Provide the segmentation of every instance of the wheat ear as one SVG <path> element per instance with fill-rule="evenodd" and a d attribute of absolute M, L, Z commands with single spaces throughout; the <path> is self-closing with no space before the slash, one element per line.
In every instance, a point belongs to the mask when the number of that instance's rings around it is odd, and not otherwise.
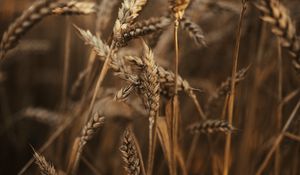
<path fill-rule="evenodd" d="M 35 162 L 38 166 L 40 170 L 40 173 L 43 175 L 58 175 L 55 169 L 51 164 L 46 161 L 45 157 L 39 154 L 35 151 L 34 152 L 34 156 Z"/>
<path fill-rule="evenodd" d="M 202 122 L 195 123 L 191 125 L 187 128 L 189 132 L 193 134 L 206 133 L 223 132 L 227 133 L 231 132 L 235 130 L 235 128 L 227 122 L 226 121 L 218 120 L 206 120 Z"/>
<path fill-rule="evenodd" d="M 92 2 L 85 2 L 73 1 L 69 1 L 71 2 L 67 2 L 64 6 L 60 7 L 58 7 L 52 10 L 53 14 L 57 14 L 62 15 L 60 14 L 67 15 L 87 15 L 91 14 L 96 13 L 97 7 L 96 3 Z"/>
<path fill-rule="evenodd" d="M 196 23 L 192 21 L 192 20 L 187 17 L 183 17 L 180 22 L 180 25 L 182 29 L 184 29 L 195 42 L 197 46 L 206 46 L 205 38 L 203 32 L 202 28 Z"/>
<path fill-rule="evenodd" d="M 288 49 L 293 58 L 292 62 L 295 69 L 299 72 L 300 68 L 300 47 L 299 40 L 296 34 L 296 29 L 294 23 L 293 23 L 291 18 L 288 13 L 288 11 L 279 1 L 271 0 L 261 0 L 261 1 L 255 5 L 262 13 L 263 14 L 261 18 L 264 21 L 272 25 L 272 32 L 280 39 L 280 43 L 282 47 L 284 47 Z"/>
<path fill-rule="evenodd" d="M 139 146 L 134 135 L 131 130 L 132 129 L 127 128 L 124 132 L 122 138 L 122 143 L 120 149 L 120 150 L 122 154 L 122 158 L 124 163 L 124 167 L 128 175 L 138 175 L 142 173 L 144 175 L 145 175 L 145 171 L 144 169 L 142 157 L 141 155 Z"/>
<path fill-rule="evenodd" d="M 92 48 L 97 54 L 100 58 L 101 61 L 104 61 L 109 51 L 109 46 L 106 44 L 99 38 L 93 35 L 90 31 L 86 31 L 75 26 L 79 32 L 80 36 L 84 41 L 84 42 Z M 161 86 L 161 93 L 168 96 L 169 97 L 171 97 L 175 94 L 171 91 L 173 91 L 175 78 L 175 74 L 172 72 L 167 70 L 160 66 L 157 66 L 157 72 L 159 77 L 159 81 Z M 191 87 L 187 80 L 184 79 L 180 76 L 178 76 L 177 87 L 178 85 L 178 90 L 182 90 L 186 92 L 191 96 L 194 92 L 193 92 L 195 89 Z M 110 65 L 114 72 L 122 72 L 122 65 L 119 64 L 117 60 L 118 60 L 114 55 L 111 60 Z M 130 60 L 135 64 L 137 65 L 135 66 L 143 66 L 141 59 L 142 58 L 130 56 L 125 56 L 124 59 L 130 61 Z M 78 79 L 78 83 L 80 82 L 81 76 L 85 76 L 85 73 L 81 74 L 83 75 L 79 75 Z M 139 61 L 135 63 L 134 62 L 134 60 L 139 60 Z M 139 65 L 139 63 L 142 63 L 142 64 L 142 65 Z"/>
<path fill-rule="evenodd" d="M 118 38 L 117 45 L 120 47 L 126 46 L 129 41 L 136 38 L 150 34 L 156 32 L 160 31 L 167 27 L 170 23 L 171 22 L 169 18 L 165 17 L 161 17 L 157 18 L 158 17 L 152 17 L 152 18 L 145 20 L 139 21 L 126 28 L 126 29 L 122 31 L 121 35 L 122 36 Z"/>
<path fill-rule="evenodd" d="M 35 25 L 40 21 L 47 16 L 54 14 L 58 14 L 59 11 L 62 14 L 70 14 L 68 15 L 77 14 L 88 14 L 94 12 L 94 3 L 80 2 L 70 1 L 72 2 L 67 2 L 56 0 L 40 0 L 32 4 L 28 9 L 23 12 L 21 16 L 16 19 L 9 27 L 3 36 L 0 45 L 0 60 L 4 58 L 7 52 L 15 47 L 22 36 L 26 33 Z"/>
<path fill-rule="evenodd" d="M 69 163 L 68 172 L 72 174 L 74 174 L 76 171 L 78 167 L 79 161 L 80 158 L 83 150 L 88 141 L 92 139 L 92 138 L 100 127 L 101 127 L 104 122 L 105 118 L 102 114 L 97 113 L 93 115 L 93 116 L 84 126 L 81 133 L 80 137 L 77 138 L 74 145 L 76 149 L 73 150 L 76 151 L 71 154 L 71 159 Z"/>
<path fill-rule="evenodd" d="M 222 82 L 220 86 L 217 89 L 214 95 L 210 96 L 207 103 L 205 107 L 206 111 L 206 112 L 210 112 L 217 102 L 218 101 L 222 99 L 227 96 L 230 92 L 231 81 L 231 77 L 228 77 L 226 81 Z M 243 80 L 244 80 L 250 67 L 248 65 L 248 67 L 241 69 L 236 73 L 235 78 L 235 83 L 236 85 L 242 81 Z"/>

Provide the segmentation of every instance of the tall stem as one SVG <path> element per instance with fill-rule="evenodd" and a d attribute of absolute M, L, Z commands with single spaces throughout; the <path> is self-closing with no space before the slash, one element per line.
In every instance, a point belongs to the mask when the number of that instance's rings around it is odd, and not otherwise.
<path fill-rule="evenodd" d="M 97 95 L 98 92 L 105 77 L 109 69 L 109 65 L 111 56 L 113 54 L 115 45 L 114 41 L 112 41 L 112 43 L 110 47 L 110 50 L 107 56 L 106 57 L 105 61 L 99 75 L 99 77 L 96 83 L 95 89 L 93 94 L 91 102 L 89 107 L 89 111 L 88 114 L 91 115 L 92 113 L 93 106 L 94 106 Z"/>
<path fill-rule="evenodd" d="M 67 89 L 68 79 L 69 71 L 70 53 L 70 44 L 71 38 L 70 25 L 68 21 L 69 19 L 69 17 L 66 17 L 66 33 L 65 44 L 64 61 L 63 75 L 62 90 L 62 108 L 65 109 L 67 105 Z"/>
<path fill-rule="evenodd" d="M 238 59 L 239 55 L 240 41 L 241 35 L 241 31 L 243 19 L 246 9 L 246 2 L 243 1 L 243 5 L 242 10 L 239 21 L 237 35 L 236 39 L 236 43 L 234 51 L 233 60 L 232 74 L 231 81 L 231 92 L 229 97 L 228 110 L 228 123 L 232 126 L 234 108 L 235 98 L 235 83 Z M 231 135 L 232 134 L 228 133 L 226 139 L 225 149 L 224 158 L 224 168 L 223 175 L 228 175 L 229 169 L 230 152 L 231 142 Z"/>
<path fill-rule="evenodd" d="M 175 150 L 176 152 L 177 147 L 178 121 L 178 102 L 179 104 L 178 97 L 178 88 L 177 84 L 178 80 L 178 74 L 179 54 L 178 35 L 178 29 L 179 21 L 177 18 L 174 22 L 174 34 L 175 54 L 175 71 L 174 90 L 173 109 L 172 115 L 171 140 L 171 144 L 172 142 L 171 149 L 171 157 L 172 167 L 171 174 L 177 175 L 177 164 Z"/>

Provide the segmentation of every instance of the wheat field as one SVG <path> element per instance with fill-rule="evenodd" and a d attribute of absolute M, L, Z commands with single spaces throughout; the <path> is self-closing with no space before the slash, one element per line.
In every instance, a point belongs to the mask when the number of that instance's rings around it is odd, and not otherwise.
<path fill-rule="evenodd" d="M 0 0 L 0 174 L 85 175 L 158 175 L 162 174 L 183 175 L 300 175 L 300 41 L 298 37 L 300 28 L 300 1 L 296 0 Z"/>

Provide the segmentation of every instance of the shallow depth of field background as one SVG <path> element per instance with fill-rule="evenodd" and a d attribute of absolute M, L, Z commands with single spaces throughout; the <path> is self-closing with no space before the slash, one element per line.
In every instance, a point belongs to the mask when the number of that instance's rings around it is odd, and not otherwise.
<path fill-rule="evenodd" d="M 71 40 L 68 44 L 70 51 L 70 66 L 68 84 L 68 94 L 78 74 L 85 66 L 89 56 L 90 50 L 78 36 L 72 23 L 84 29 L 88 29 L 95 33 L 96 14 L 85 16 L 65 16 L 53 15 L 48 17 L 32 28 L 20 41 L 19 45 L 8 53 L 5 61 L 1 64 L 0 97 L 0 174 L 16 174 L 32 156 L 32 146 L 38 150 L 55 129 L 48 125 L 22 116 L 22 110 L 28 107 L 40 107 L 59 112 L 62 96 L 63 61 L 65 50 L 66 29 L 68 25 L 71 33 Z M 239 129 L 232 136 L 232 158 L 230 174 L 242 175 L 254 174 L 269 150 L 278 132 L 276 118 L 278 103 L 278 69 L 277 42 L 276 38 L 270 31 L 270 26 L 264 26 L 260 19 L 258 10 L 249 2 L 243 24 L 240 52 L 238 63 L 239 69 L 251 65 L 246 78 L 237 85 L 237 91 L 233 125 Z M 197 47 L 184 31 L 180 30 L 179 34 L 180 56 L 180 75 L 189 81 L 192 86 L 203 90 L 196 93 L 203 106 L 210 95 L 214 93 L 218 86 L 231 75 L 232 59 L 237 27 L 241 6 L 240 0 L 215 0 L 220 3 L 220 7 L 204 3 L 190 8 L 185 14 L 190 17 L 202 27 L 207 41 L 207 47 Z M 145 116 L 141 117 L 130 111 L 122 105 L 114 103 L 110 103 L 99 107 L 104 107 L 114 115 L 117 115 L 116 119 L 109 120 L 88 145 L 84 154 L 86 159 L 102 174 L 125 174 L 123 169 L 119 151 L 120 137 L 127 122 L 133 122 L 136 135 L 139 141 L 145 161 L 146 160 L 148 139 L 147 120 Z M 209 146 L 207 136 L 201 135 L 191 165 L 190 174 L 221 174 L 225 137 L 224 133 L 217 133 L 210 136 L 214 146 Z M 281 153 L 280 162 L 280 174 L 293 175 L 300 174 L 300 142 L 285 137 L 280 146 Z M 48 147 L 43 155 L 59 169 L 65 169 L 68 158 L 68 152 L 71 148 L 75 134 L 68 129 Z M 186 132 L 184 128 L 199 118 L 191 99 L 182 93 L 180 97 L 182 126 L 182 135 L 180 141 L 185 159 L 192 143 L 192 135 Z M 0 36 L 8 27 L 34 0 L 0 0 Z M 171 25 L 163 34 L 154 52 L 158 64 L 173 69 L 174 58 L 173 29 Z M 283 83 L 283 97 L 300 88 L 300 78 L 293 69 L 287 52 L 283 48 Z M 163 15 L 168 8 L 167 0 L 149 0 L 148 4 L 137 20 Z M 300 0 L 284 0 L 284 4 L 289 9 L 298 29 L 300 29 Z M 155 171 L 160 174 L 167 174 L 168 170 L 161 149 L 158 145 L 155 164 Z M 283 125 L 288 118 L 300 97 L 299 93 L 282 107 Z M 119 89 L 123 83 L 110 73 L 107 77 L 103 87 Z M 108 38 L 119 7 L 120 2 L 111 13 L 111 21 L 102 34 L 104 40 Z M 129 46 L 122 49 L 129 53 L 139 53 L 141 46 L 139 39 L 130 42 Z M 300 136 L 300 118 L 298 113 L 288 131 Z M 220 101 L 210 117 L 215 119 L 220 118 L 224 101 Z M 78 174 L 94 174 L 86 164 L 81 162 Z M 266 174 L 274 174 L 274 158 L 272 158 L 265 171 Z M 38 168 L 34 163 L 25 174 L 38 174 Z M 78 102 L 77 98 L 69 98 L 69 105 Z M 216 167 L 212 167 L 213 160 Z"/>

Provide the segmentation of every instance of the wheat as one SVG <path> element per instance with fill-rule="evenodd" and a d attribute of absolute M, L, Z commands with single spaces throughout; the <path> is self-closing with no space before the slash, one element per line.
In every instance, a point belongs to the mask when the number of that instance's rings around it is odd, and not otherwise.
<path fill-rule="evenodd" d="M 220 86 L 219 86 L 214 94 L 215 95 L 210 96 L 206 105 L 205 108 L 207 112 L 211 111 L 214 105 L 223 98 L 230 93 L 231 77 L 228 77 L 226 81 L 222 82 Z M 240 70 L 236 73 L 235 82 L 235 84 L 237 84 L 244 80 L 250 67 L 247 67 Z"/>
<path fill-rule="evenodd" d="M 136 38 L 150 34 L 162 30 L 167 27 L 170 23 L 170 19 L 166 17 L 162 17 L 158 18 L 152 17 L 152 18 L 145 20 L 137 22 L 128 27 L 124 30 L 122 31 L 121 35 L 122 36 L 118 38 L 117 45 L 120 47 L 126 46 L 129 41 L 135 38 Z"/>
<path fill-rule="evenodd" d="M 96 113 L 86 124 L 82 130 L 82 132 L 80 138 L 79 150 L 82 151 L 83 148 L 89 140 L 93 137 L 96 132 L 104 122 L 104 118 L 105 119 L 102 115 L 103 114 Z"/>
<path fill-rule="evenodd" d="M 129 85 L 119 90 L 116 94 L 114 98 L 114 100 L 119 101 L 125 101 L 132 92 L 134 90 L 134 86 L 133 84 L 129 84 Z"/>
<path fill-rule="evenodd" d="M 79 160 L 81 156 L 83 150 L 88 141 L 94 136 L 96 132 L 101 126 L 104 123 L 105 117 L 102 116 L 102 114 L 97 113 L 93 115 L 93 116 L 84 126 L 81 133 L 80 137 L 77 138 L 78 142 L 75 142 L 75 147 L 78 149 L 75 149 L 75 157 L 69 165 L 69 172 L 70 170 L 73 174 L 75 173 L 78 166 Z"/>
<path fill-rule="evenodd" d="M 144 54 L 143 58 L 144 59 L 138 60 L 143 62 L 136 64 L 139 68 L 140 72 L 139 74 L 140 84 L 138 88 L 138 92 L 142 97 L 146 107 L 148 109 L 149 113 L 149 143 L 148 164 L 148 168 L 147 172 L 148 174 L 152 174 L 153 165 L 154 157 L 155 146 L 156 134 L 156 130 L 157 124 L 156 126 L 158 112 L 159 108 L 160 90 L 159 86 L 160 86 L 159 80 L 157 72 L 158 71 L 157 66 L 154 60 L 153 52 L 150 49 L 146 44 L 147 43 L 143 42 L 144 50 Z"/>
<path fill-rule="evenodd" d="M 38 166 L 40 170 L 40 173 L 43 175 L 58 175 L 55 169 L 51 164 L 46 161 L 45 157 L 41 156 L 41 155 L 34 151 L 34 155 L 35 161 Z"/>
<path fill-rule="evenodd" d="M 85 31 L 77 27 L 77 29 L 79 32 L 81 37 L 85 42 L 87 44 L 92 47 L 95 52 L 100 56 L 100 60 L 104 62 L 104 59 L 107 55 L 109 51 L 109 46 L 105 44 L 102 40 L 93 35 L 88 31 Z M 174 93 L 173 92 L 175 76 L 173 72 L 165 70 L 162 66 L 157 66 L 157 72 L 161 86 L 161 92 L 166 95 L 170 97 L 172 97 Z M 182 79 L 179 75 L 177 85 L 178 83 L 178 90 L 182 90 L 186 92 L 191 96 L 195 93 L 193 92 L 194 88 L 189 85 L 188 81 L 183 79 Z M 118 64 L 121 59 L 117 59 L 114 54 L 111 61 L 110 66 L 115 72 L 120 73 L 124 72 L 123 68 L 122 70 L 122 65 Z M 129 56 L 125 56 L 124 59 L 131 62 L 135 62 L 133 61 L 135 60 L 139 62 L 133 63 L 137 66 L 144 66 L 144 64 L 141 59 L 141 58 Z M 125 73 L 127 74 L 126 70 Z"/>
<path fill-rule="evenodd" d="M 139 154 L 138 147 L 138 143 L 137 143 L 131 130 L 127 128 L 124 132 L 122 138 L 122 143 L 120 149 L 120 150 L 122 154 L 122 158 L 125 165 L 124 166 L 125 169 L 128 175 L 137 175 L 141 174 L 142 171 L 143 173 L 143 168 L 141 164 L 143 163 L 143 162 L 140 155 Z"/>
<path fill-rule="evenodd" d="M 187 17 L 183 17 L 180 22 L 180 26 L 186 31 L 187 31 L 190 37 L 194 39 L 195 43 L 199 46 L 206 46 L 205 38 L 203 34 L 203 32 L 200 26 L 192 21 L 192 20 Z"/>
<path fill-rule="evenodd" d="M 183 16 L 186 8 L 187 8 L 190 2 L 190 0 L 169 0 L 170 7 L 173 13 L 175 18 L 177 19 L 175 20 L 179 20 L 182 19 Z"/>
<path fill-rule="evenodd" d="M 220 120 L 206 120 L 202 122 L 195 123 L 189 126 L 188 129 L 192 134 L 207 133 L 221 132 L 225 132 L 226 133 L 231 132 L 235 130 L 235 128 L 228 123 L 228 122 Z"/>
<path fill-rule="evenodd" d="M 160 90 L 161 94 L 162 94 L 169 98 L 174 96 L 174 84 L 175 76 L 173 72 L 171 71 L 169 71 L 160 66 L 157 66 L 157 73 L 159 78 L 160 86 Z M 183 79 L 180 75 L 177 82 L 178 90 L 186 92 L 189 96 L 191 96 L 195 93 L 193 92 L 195 89 L 191 87 L 187 80 Z M 136 56 L 125 56 L 124 59 L 129 62 L 138 67 L 139 67 L 140 70 L 144 68 L 146 66 L 145 65 L 142 60 L 142 59 Z"/>
<path fill-rule="evenodd" d="M 41 1 L 37 1 L 29 8 L 18 18 L 10 25 L 8 29 L 4 34 L 1 41 L 0 46 L 0 59 L 4 59 L 6 52 L 16 46 L 19 39 L 22 35 L 26 33 L 29 29 L 43 18 L 46 16 L 50 15 L 52 13 L 52 9 L 59 7 L 60 7 L 60 4 L 55 1 L 57 0 L 43 0 Z"/>
<path fill-rule="evenodd" d="M 80 35 L 80 36 L 84 41 L 86 45 L 92 46 L 93 50 L 97 53 L 98 56 L 102 57 L 106 57 L 108 55 L 109 51 L 110 50 L 108 45 L 104 43 L 101 39 L 95 36 L 88 30 L 85 31 L 85 30 L 78 28 L 80 27 L 75 26 L 75 27 L 78 31 Z"/>
<path fill-rule="evenodd" d="M 282 47 L 288 48 L 289 51 L 293 58 L 292 62 L 295 69 L 298 71 L 300 70 L 300 48 L 299 39 L 297 38 L 295 25 L 292 21 L 291 17 L 289 15 L 287 10 L 279 1 L 271 0 L 261 0 L 256 6 L 262 13 L 263 14 L 261 18 L 264 21 L 272 25 L 272 31 L 279 39 L 280 37 L 280 43 Z"/>
<path fill-rule="evenodd" d="M 123 30 L 127 29 L 128 26 L 133 23 L 134 19 L 138 16 L 144 5 L 146 4 L 147 0 L 124 0 L 120 9 L 119 8 L 118 16 L 113 29 L 114 34 L 114 38 L 120 38 Z"/>
<path fill-rule="evenodd" d="M 72 2 L 67 2 L 55 0 L 42 0 L 34 2 L 36 3 L 32 4 L 33 5 L 23 12 L 23 14 L 12 23 L 4 34 L 1 41 L 0 46 L 0 59 L 3 59 L 8 51 L 13 48 L 17 45 L 20 38 L 26 33 L 35 25 L 40 21 L 47 16 L 54 14 L 70 14 L 68 15 L 77 14 L 89 14 L 95 11 L 94 7 L 95 5 L 94 3 L 80 2 L 70 1 Z"/>
<path fill-rule="evenodd" d="M 143 61 L 145 65 L 144 69 L 142 70 L 140 78 L 141 78 L 141 89 L 139 89 L 144 97 L 146 102 L 147 102 L 147 106 L 146 106 L 149 111 L 149 146 L 148 167 L 148 171 L 147 169 L 148 174 L 152 174 L 153 165 L 155 150 L 156 130 L 157 124 L 157 118 L 159 107 L 159 101 L 160 97 L 159 88 L 159 82 L 157 72 L 157 67 L 155 63 L 153 53 L 150 49 L 146 44 L 147 43 L 143 42 L 144 48 L 144 56 Z"/>
<path fill-rule="evenodd" d="M 96 13 L 97 7 L 95 3 L 93 2 L 87 2 L 69 1 L 71 2 L 67 2 L 64 6 L 60 7 L 58 7 L 52 10 L 53 15 L 54 14 L 65 15 L 88 15 L 94 13 Z"/>
<path fill-rule="evenodd" d="M 29 107 L 22 112 L 22 115 L 26 116 L 27 118 L 31 118 L 48 125 L 55 126 L 56 126 L 61 123 L 61 122 L 63 118 L 62 114 L 56 112 L 50 111 L 46 109 L 43 108 Z"/>

